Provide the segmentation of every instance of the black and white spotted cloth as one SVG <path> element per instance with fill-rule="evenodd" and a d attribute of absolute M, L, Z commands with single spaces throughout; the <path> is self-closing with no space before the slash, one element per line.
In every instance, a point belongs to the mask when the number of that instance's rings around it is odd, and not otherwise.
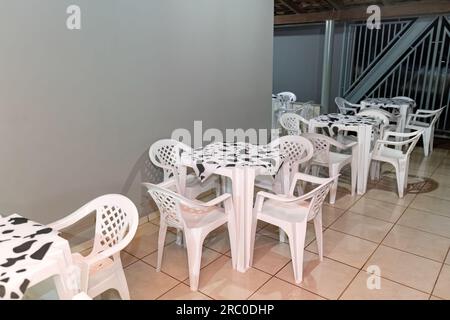
<path fill-rule="evenodd" d="M 344 126 L 352 126 L 365 125 L 378 126 L 382 123 L 380 120 L 373 117 L 361 115 L 346 115 L 335 113 L 323 115 L 314 118 L 314 121 L 326 125 L 331 128 L 331 127 L 339 125 Z"/>
<path fill-rule="evenodd" d="M 0 218 L 0 299 L 21 299 L 27 288 L 30 283 L 29 274 L 30 270 L 43 260 L 53 243 L 57 232 L 52 229 L 22 217 L 16 214 L 6 217 Z"/>
<path fill-rule="evenodd" d="M 242 142 L 234 143 L 214 143 L 202 148 L 195 149 L 191 154 L 186 152 L 181 155 L 183 162 L 193 163 L 194 171 L 201 181 L 205 180 L 219 168 L 226 167 L 244 167 L 246 166 L 262 168 L 267 175 L 276 175 L 283 162 L 284 157 L 280 153 L 279 148 L 272 148 L 267 145 L 254 145 Z"/>
<path fill-rule="evenodd" d="M 363 99 L 364 104 L 368 106 L 376 107 L 394 114 L 399 113 L 399 108 L 404 105 L 408 105 L 410 109 L 411 108 L 413 107 L 413 103 L 410 101 L 400 98 L 368 98 L 364 100 Z"/>

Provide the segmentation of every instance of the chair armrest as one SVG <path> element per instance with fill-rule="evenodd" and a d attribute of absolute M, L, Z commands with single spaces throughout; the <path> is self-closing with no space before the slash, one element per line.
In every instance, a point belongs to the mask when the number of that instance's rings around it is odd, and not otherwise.
<path fill-rule="evenodd" d="M 265 199 L 270 199 L 275 200 L 281 202 L 290 202 L 294 200 L 295 198 L 291 196 L 279 195 L 269 193 L 264 191 L 259 191 L 261 192 L 258 192 L 256 197 L 254 211 L 255 209 L 257 213 L 258 212 L 262 210 L 263 204 Z"/>
<path fill-rule="evenodd" d="M 202 202 L 194 199 L 192 204 L 187 203 L 185 204 L 190 205 L 194 204 L 195 206 L 206 207 L 210 207 L 215 206 L 229 199 L 232 200 L 231 195 L 232 194 L 226 193 L 207 202 Z"/>
<path fill-rule="evenodd" d="M 411 121 L 416 121 L 417 118 L 424 119 L 426 119 L 434 117 L 435 114 L 428 113 L 424 114 L 414 113 L 416 114 L 409 114 L 407 118 L 406 125 L 409 125 Z M 425 123 L 427 122 L 422 122 Z"/>
<path fill-rule="evenodd" d="M 344 150 L 355 146 L 356 144 L 357 146 L 357 141 L 346 144 L 341 143 L 333 139 L 330 139 L 329 141 L 331 145 L 332 145 L 340 149 Z"/>

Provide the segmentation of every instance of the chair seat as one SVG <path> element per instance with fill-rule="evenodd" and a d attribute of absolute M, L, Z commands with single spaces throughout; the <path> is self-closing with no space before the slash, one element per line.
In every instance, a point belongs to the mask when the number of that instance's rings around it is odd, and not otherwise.
<path fill-rule="evenodd" d="M 382 160 L 381 158 L 388 158 L 394 160 L 394 159 L 397 160 L 404 159 L 406 158 L 402 151 L 400 150 L 395 149 L 391 148 L 384 148 L 381 152 L 373 156 L 374 161 L 375 160 L 379 159 Z"/>
<path fill-rule="evenodd" d="M 407 129 L 420 130 L 425 128 L 429 128 L 430 126 L 430 124 L 422 122 L 416 121 L 411 121 L 406 127 Z"/>
<path fill-rule="evenodd" d="M 113 267 L 114 263 L 113 259 L 111 258 L 106 258 L 90 266 L 89 271 L 89 275 L 90 277 L 100 272 L 102 272 Z M 78 253 L 74 253 L 72 256 L 73 262 L 76 264 L 81 265 L 85 259 L 85 257 Z"/>
<path fill-rule="evenodd" d="M 318 165 L 324 166 L 328 167 L 331 163 L 331 165 L 338 164 L 350 163 L 352 158 L 352 155 L 339 153 L 333 152 L 329 152 L 329 162 L 324 162 L 316 160 L 313 161 L 313 164 Z"/>
<path fill-rule="evenodd" d="M 264 216 L 268 217 L 270 220 L 275 219 L 290 222 L 302 222 L 307 218 L 309 203 L 302 201 L 285 203 L 270 199 L 265 201 L 262 209 L 257 218 L 265 221 Z"/>
<path fill-rule="evenodd" d="M 192 228 L 198 228 L 203 227 L 214 224 L 220 225 L 225 223 L 229 220 L 223 208 L 217 207 L 211 207 L 199 210 L 190 208 L 182 205 L 181 204 L 180 208 L 187 227 Z"/>

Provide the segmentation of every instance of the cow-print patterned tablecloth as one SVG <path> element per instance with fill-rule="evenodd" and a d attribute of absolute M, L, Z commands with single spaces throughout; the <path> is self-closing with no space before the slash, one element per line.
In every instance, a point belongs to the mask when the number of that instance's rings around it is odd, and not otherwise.
<path fill-rule="evenodd" d="M 55 239 L 57 232 L 52 229 L 24 218 L 16 214 L 6 217 L 0 218 L 0 299 L 21 299 L 27 288 L 30 283 L 29 274 L 30 270 L 44 259 Z"/>
<path fill-rule="evenodd" d="M 280 153 L 278 148 L 271 148 L 267 145 L 254 145 L 247 143 L 238 142 L 234 143 L 214 143 L 202 148 L 196 149 L 191 153 L 182 153 L 182 162 L 188 163 L 192 163 L 194 171 L 201 181 L 205 180 L 219 168 L 226 167 L 244 167 L 246 166 L 262 168 L 268 174 L 275 176 L 283 162 L 283 157 Z"/>
<path fill-rule="evenodd" d="M 336 126 L 352 126 L 365 125 L 378 126 L 381 124 L 381 120 L 371 117 L 367 116 L 351 115 L 346 115 L 335 113 L 330 113 L 332 114 L 321 115 L 312 119 L 316 122 L 321 124 L 326 125 L 330 128 Z"/>
<path fill-rule="evenodd" d="M 408 105 L 410 109 L 411 108 L 413 107 L 413 103 L 407 100 L 399 98 L 366 98 L 368 99 L 364 99 L 361 103 L 363 103 L 368 106 L 378 107 L 379 108 L 387 111 L 393 113 L 398 113 L 399 108 L 404 105 Z"/>

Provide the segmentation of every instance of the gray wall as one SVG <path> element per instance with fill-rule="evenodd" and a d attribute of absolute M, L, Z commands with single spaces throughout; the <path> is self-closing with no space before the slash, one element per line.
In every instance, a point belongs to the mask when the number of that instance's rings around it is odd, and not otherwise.
<path fill-rule="evenodd" d="M 306 101 L 313 100 L 320 104 L 321 91 L 323 55 L 325 24 L 315 24 L 313 25 L 305 25 L 293 27 L 279 27 L 275 29 L 274 36 L 273 87 L 273 92 L 291 91 L 295 93 L 299 101 Z M 342 44 L 343 30 L 343 24 L 336 24 L 335 28 L 334 41 L 333 59 L 332 82 L 330 100 L 334 109 L 334 98 L 339 95 L 339 80 Z"/>
<path fill-rule="evenodd" d="M 145 168 L 148 146 L 158 139 L 168 137 L 175 128 L 193 128 L 193 120 L 203 120 L 203 128 L 264 128 L 270 126 L 270 108 L 272 79 L 273 0 L 267 0 L 0 0 L 0 212 L 5 215 L 15 212 L 45 223 L 64 216 L 94 197 L 108 193 L 125 193 L 139 206 L 144 203 L 140 182 L 151 178 Z M 66 30 L 66 7 L 71 4 L 79 4 L 82 10 L 82 31 Z"/>

